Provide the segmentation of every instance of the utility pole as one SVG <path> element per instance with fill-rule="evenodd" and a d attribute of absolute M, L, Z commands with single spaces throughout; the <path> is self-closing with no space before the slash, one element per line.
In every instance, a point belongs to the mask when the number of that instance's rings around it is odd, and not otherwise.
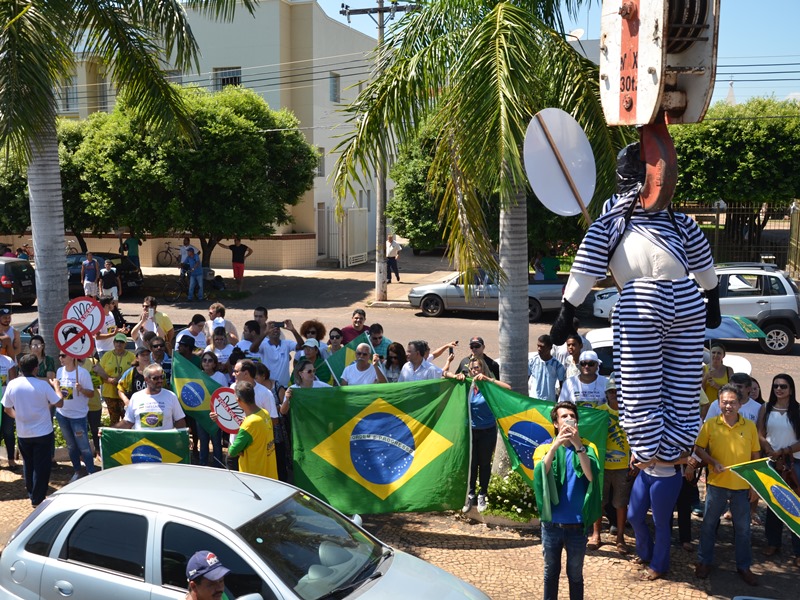
<path fill-rule="evenodd" d="M 386 228 L 386 176 L 387 166 L 383 148 L 378 148 L 377 154 L 375 207 L 376 229 L 375 260 L 376 264 L 375 279 L 375 301 L 385 301 L 387 296 L 386 241 L 387 237 Z M 416 8 L 416 5 L 411 4 L 399 5 L 397 0 L 388 0 L 389 6 L 385 6 L 385 0 L 377 0 L 377 8 L 353 9 L 348 5 L 342 3 L 340 13 L 346 16 L 349 24 L 351 15 L 369 15 L 377 25 L 378 31 L 378 47 L 382 45 L 384 37 L 385 15 L 389 13 L 389 20 L 394 18 L 396 12 L 403 12 Z"/>

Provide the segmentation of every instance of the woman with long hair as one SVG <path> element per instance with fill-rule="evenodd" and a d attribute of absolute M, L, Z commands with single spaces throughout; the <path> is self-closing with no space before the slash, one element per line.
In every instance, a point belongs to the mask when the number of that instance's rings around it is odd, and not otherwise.
<path fill-rule="evenodd" d="M 703 375 L 701 385 L 708 399 L 709 403 L 701 406 L 701 418 L 705 419 L 706 415 L 711 404 L 717 401 L 719 389 L 729 382 L 730 378 L 733 374 L 732 368 L 728 367 L 723 364 L 723 360 L 726 354 L 726 349 L 722 344 L 717 342 L 712 345 L 710 351 L 711 358 L 710 365 L 703 365 Z"/>
<path fill-rule="evenodd" d="M 407 362 L 407 358 L 404 346 L 396 341 L 388 345 L 386 359 L 384 365 L 385 376 L 388 383 L 397 382 L 403 365 Z"/>
<path fill-rule="evenodd" d="M 760 384 L 751 374 L 751 387 L 750 398 L 762 405 L 764 405 L 766 401 L 763 398 Z"/>
<path fill-rule="evenodd" d="M 800 480 L 800 404 L 797 399 L 795 383 L 790 375 L 784 373 L 776 375 L 773 379 L 768 401 L 760 411 L 757 426 L 762 449 L 772 460 L 781 463 L 788 469 L 792 470 L 796 479 Z M 767 540 L 767 546 L 763 551 L 764 556 L 772 556 L 780 551 L 782 539 L 783 524 L 772 511 L 768 509 L 765 524 L 765 533 Z M 791 534 L 795 566 L 800 567 L 800 537 Z"/>
<path fill-rule="evenodd" d="M 284 402 L 280 405 L 280 414 L 284 415 L 288 414 L 293 390 L 297 388 L 303 388 L 305 389 L 323 387 L 331 387 L 329 384 L 319 381 L 315 375 L 316 370 L 312 362 L 306 359 L 301 359 L 296 366 L 292 378 L 295 383 L 285 390 Z"/>
<path fill-rule="evenodd" d="M 37 372 L 37 378 L 47 380 L 55 378 L 57 369 L 54 358 L 46 355 L 46 347 L 44 339 L 41 335 L 36 334 L 30 337 L 30 347 L 31 353 L 35 355 L 39 361 L 39 366 Z"/>
<path fill-rule="evenodd" d="M 213 456 L 215 459 L 211 466 L 223 468 L 224 463 L 222 453 L 222 433 L 219 427 L 214 435 L 210 434 L 201 426 L 197 426 L 197 432 L 199 443 L 199 462 L 201 466 L 207 466 L 209 457 L 209 442 L 211 442 Z M 222 387 L 228 387 L 228 377 L 219 370 L 219 359 L 213 350 L 206 350 L 201 356 L 201 367 L 204 373 Z"/>
<path fill-rule="evenodd" d="M 333 354 L 335 352 L 339 350 L 344 346 L 342 344 L 343 338 L 341 329 L 335 327 L 330 330 L 329 334 L 328 349 L 329 354 Z"/>

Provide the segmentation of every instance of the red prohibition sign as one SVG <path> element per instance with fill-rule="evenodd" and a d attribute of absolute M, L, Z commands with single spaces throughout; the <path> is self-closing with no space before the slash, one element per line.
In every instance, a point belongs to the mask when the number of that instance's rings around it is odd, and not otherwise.
<path fill-rule="evenodd" d="M 105 312 L 102 306 L 96 299 L 86 296 L 82 296 L 70 301 L 65 307 L 62 315 L 62 319 L 67 320 L 78 321 L 87 327 L 93 336 L 102 329 L 104 322 Z"/>
<path fill-rule="evenodd" d="M 88 328 L 80 322 L 67 319 L 59 322 L 54 329 L 54 336 L 56 344 L 61 351 L 68 355 L 77 359 L 82 359 L 91 355 L 94 350 L 94 340 Z M 74 343 L 81 341 L 81 345 L 74 347 Z"/>

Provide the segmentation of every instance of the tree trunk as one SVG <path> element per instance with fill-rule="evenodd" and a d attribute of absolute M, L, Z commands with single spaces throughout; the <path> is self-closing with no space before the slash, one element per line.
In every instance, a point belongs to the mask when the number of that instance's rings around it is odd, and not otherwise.
<path fill-rule="evenodd" d="M 502 379 L 511 385 L 513 390 L 527 395 L 527 360 L 529 341 L 528 296 L 527 227 L 527 214 L 525 190 L 519 190 L 511 206 L 500 211 L 500 266 L 507 276 L 506 282 L 500 284 L 499 303 L 499 340 Z M 503 443 L 499 442 L 497 447 L 493 465 L 493 472 L 504 474 L 508 472 L 510 463 Z"/>
<path fill-rule="evenodd" d="M 68 301 L 68 281 L 66 268 L 64 219 L 56 128 L 54 123 L 36 137 L 34 143 L 32 159 L 28 167 L 28 179 L 32 233 L 36 260 L 36 279 L 39 322 L 39 332 L 47 342 L 48 354 L 56 356 L 59 350 L 53 342 L 53 332 Z"/>

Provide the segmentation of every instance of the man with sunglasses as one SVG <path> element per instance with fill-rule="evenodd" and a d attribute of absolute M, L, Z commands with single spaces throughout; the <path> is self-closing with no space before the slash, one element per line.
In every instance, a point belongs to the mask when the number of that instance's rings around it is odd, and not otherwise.
<path fill-rule="evenodd" d="M 579 406 L 587 406 L 592 407 L 605 404 L 605 391 L 607 384 L 607 378 L 598 374 L 601 362 L 595 351 L 583 351 L 580 355 L 579 362 L 580 374 L 569 378 L 565 381 L 559 396 L 559 401 L 569 401 Z"/>
<path fill-rule="evenodd" d="M 162 367 L 164 375 L 164 386 L 169 386 L 171 381 L 172 359 L 167 352 L 166 340 L 162 337 L 158 336 L 151 340 L 150 344 L 151 354 L 151 363 L 158 364 Z"/>
<path fill-rule="evenodd" d="M 470 377 L 469 364 L 473 359 L 483 359 L 490 370 L 495 379 L 500 379 L 499 364 L 484 353 L 485 349 L 485 344 L 482 337 L 475 336 L 471 338 L 469 342 L 470 354 L 460 361 L 455 373 L 460 373 Z"/>
<path fill-rule="evenodd" d="M 386 383 L 386 379 L 380 365 L 380 358 L 378 354 L 372 354 L 372 360 L 370 365 L 371 347 L 366 343 L 362 343 L 357 346 L 356 351 L 356 360 L 345 368 L 340 378 L 340 386 L 353 385 L 359 385 L 377 383 Z"/>
<path fill-rule="evenodd" d="M 144 369 L 145 389 L 135 393 L 131 396 L 123 419 L 113 427 L 124 429 L 145 430 L 166 430 L 186 427 L 185 414 L 175 394 L 171 391 L 163 388 L 164 380 L 163 370 L 159 364 L 150 364 Z"/>

